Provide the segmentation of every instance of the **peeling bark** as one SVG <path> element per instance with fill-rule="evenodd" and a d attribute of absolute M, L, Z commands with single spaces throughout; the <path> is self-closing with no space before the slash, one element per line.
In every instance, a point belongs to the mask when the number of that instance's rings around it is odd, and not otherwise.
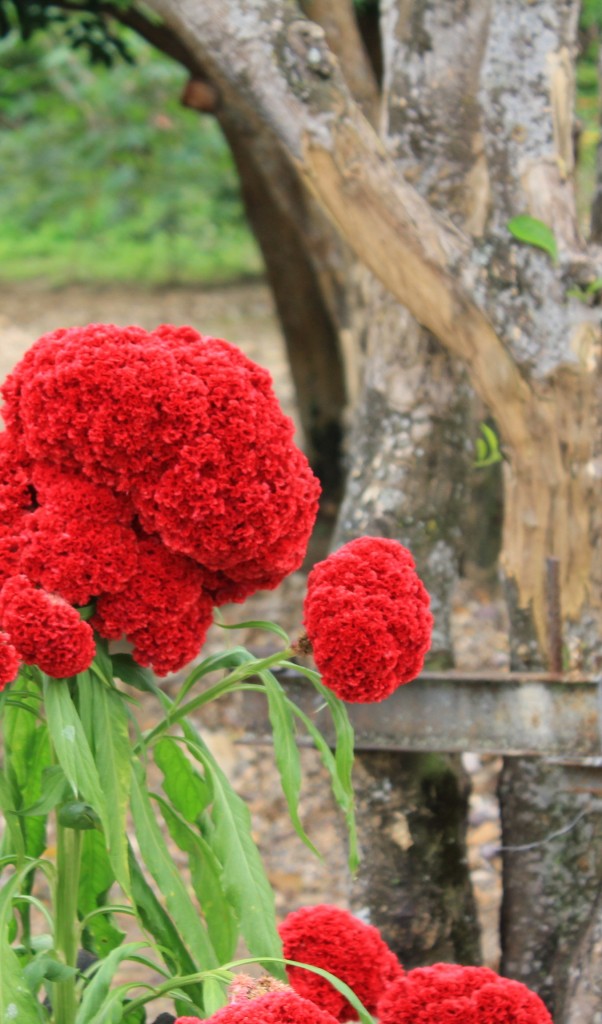
<path fill-rule="evenodd" d="M 465 366 L 473 386 L 499 428 L 505 456 L 503 566 L 526 630 L 515 653 L 533 657 L 533 636 L 541 654 L 547 649 L 544 564 L 550 554 L 560 560 L 561 593 L 569 667 L 602 669 L 602 437 L 600 428 L 602 339 L 598 313 L 567 297 L 568 286 L 601 277 L 601 250 L 584 246 L 576 229 L 571 171 L 572 69 L 578 0 L 503 0 L 438 4 L 425 0 L 381 0 L 389 131 L 401 142 L 390 152 L 361 114 L 318 25 L 304 20 L 290 0 L 149 0 L 206 64 L 226 106 L 235 106 L 249 133 L 261 130 L 310 191 L 354 253 L 392 295 Z M 565 981 L 570 995 L 559 1008 L 559 1024 L 572 1022 L 581 999 L 600 1016 L 602 1009 L 590 977 L 574 960 L 567 972 L 562 915 L 553 923 L 555 953 L 543 950 L 539 984 L 551 987 L 554 1000 Z M 596 890 L 596 870 L 587 870 L 587 885 L 573 889 L 574 906 L 566 907 L 569 932 L 579 954 L 596 956 L 597 925 L 581 916 Z M 514 840 L 521 821 L 535 825 L 550 796 L 549 779 L 526 779 L 525 803 L 512 809 L 510 789 L 502 787 L 508 835 Z M 526 212 L 552 226 L 558 242 L 560 261 L 510 239 L 507 220 Z M 506 962 L 528 972 L 538 958 L 537 946 L 549 925 L 540 915 L 522 922 L 529 942 L 515 957 L 513 945 L 524 940 L 510 924 L 514 911 L 507 910 Z M 457 47 L 457 74 L 447 81 L 435 74 L 446 45 L 472 29 L 475 47 Z M 506 858 L 508 889 L 518 915 L 521 886 L 528 876 L 517 857 Z M 546 858 L 544 886 L 563 886 Z M 445 121 L 458 111 L 467 129 L 451 131 Z M 405 52 L 406 65 L 391 58 Z M 448 216 L 433 208 L 444 202 Z M 368 444 L 363 457 L 374 462 Z"/>
<path fill-rule="evenodd" d="M 450 624 L 451 599 L 464 546 L 460 525 L 472 455 L 470 450 L 471 392 L 462 366 L 384 290 L 369 272 L 356 268 L 353 330 L 362 340 L 364 369 L 361 396 L 354 409 L 347 451 L 349 472 L 334 544 L 364 533 L 395 538 L 410 547 L 430 594 L 435 623 L 429 666 L 443 668 L 453 664 Z M 468 782 L 459 757 L 433 754 L 423 759 L 403 753 L 377 754 L 362 751 L 356 755 L 360 840 L 371 849 L 351 890 L 351 906 L 372 919 L 407 966 L 444 959 L 476 963 L 479 959 L 479 933 L 466 856 L 466 798 Z M 416 87 L 426 79 L 435 86 L 437 75 L 427 73 L 422 53 L 411 56 L 416 40 L 408 3 L 404 8 L 409 24 L 394 22 L 388 27 L 393 5 L 381 5 L 384 52 L 384 111 L 382 141 L 399 166 L 425 192 L 432 176 L 443 182 L 466 177 L 466 160 L 472 165 L 471 148 L 456 147 L 453 162 L 434 134 L 421 153 L 413 153 L 408 125 L 437 116 L 441 98 L 436 87 L 429 91 Z M 453 93 L 450 40 L 438 34 L 436 62 L 440 73 Z M 458 29 L 455 43 L 465 31 L 463 50 L 473 53 L 470 19 Z M 400 109 L 409 110 L 411 98 L 416 98 L 407 120 L 398 116 Z M 399 842 L 401 821 L 407 831 L 408 845 Z M 444 191 L 435 200 L 447 204 L 452 191 Z M 428 768 L 431 781 L 426 785 L 422 773 Z M 456 208 L 460 220 L 468 211 Z M 455 122 L 449 130 L 465 130 Z M 389 824 L 375 828 L 381 818 Z"/>

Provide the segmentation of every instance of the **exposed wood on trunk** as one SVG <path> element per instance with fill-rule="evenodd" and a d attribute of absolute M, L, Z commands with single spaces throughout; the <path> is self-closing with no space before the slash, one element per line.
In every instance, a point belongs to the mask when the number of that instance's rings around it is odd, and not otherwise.
<path fill-rule="evenodd" d="M 550 407 L 550 387 L 540 395 L 510 352 L 518 330 L 521 360 L 529 354 L 520 318 L 512 324 L 499 310 L 504 291 L 491 275 L 496 273 L 495 245 L 489 240 L 473 266 L 468 240 L 439 215 L 402 178 L 348 92 L 318 26 L 297 17 L 291 7 L 278 0 L 209 0 L 201 6 L 188 0 L 176 6 L 165 0 L 153 0 L 152 7 L 161 11 L 175 29 L 184 32 L 211 67 L 224 96 L 231 95 L 253 124 L 258 118 L 275 133 L 274 142 L 283 148 L 356 254 L 411 313 L 467 364 L 473 385 L 495 418 L 507 451 L 513 477 L 529 485 L 520 502 L 512 503 L 519 486 L 511 488 L 507 504 L 512 527 L 504 535 L 514 541 L 504 552 L 506 571 L 518 582 L 521 604 L 532 607 L 540 642 L 544 643 L 545 621 L 538 557 L 541 551 L 560 557 L 567 583 L 568 565 L 585 566 L 591 559 L 589 530 L 579 536 L 565 527 L 574 492 L 560 442 L 553 433 L 557 414 Z M 590 332 L 589 350 L 600 333 L 588 310 L 567 302 L 554 306 L 554 339 L 563 339 L 562 347 L 552 345 L 546 365 L 549 372 L 572 368 L 587 394 L 592 371 L 582 367 L 575 349 L 583 346 L 583 335 Z M 508 252 L 503 255 L 501 273 L 519 278 L 524 267 L 545 267 L 545 255 L 520 251 L 515 268 L 507 266 Z M 576 573 L 566 604 L 567 616 L 576 615 L 588 597 L 588 579 Z M 536 155 L 532 139 L 522 153 L 519 131 L 514 140 L 517 167 L 527 172 Z M 569 471 L 586 487 L 588 457 Z M 544 18 L 543 3 L 532 6 L 533 17 Z M 499 159 L 498 146 L 490 145 L 489 162 Z M 496 24 L 507 26 L 509 13 L 501 11 Z M 489 79 L 495 79 L 490 45 Z M 554 42 L 548 29 L 543 41 Z"/>

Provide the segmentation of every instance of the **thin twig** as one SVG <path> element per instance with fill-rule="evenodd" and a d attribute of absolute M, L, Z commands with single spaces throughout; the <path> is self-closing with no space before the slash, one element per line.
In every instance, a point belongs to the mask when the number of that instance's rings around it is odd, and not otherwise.
<path fill-rule="evenodd" d="M 571 831 L 579 822 L 584 817 L 601 808 L 590 805 L 579 813 L 570 823 L 561 829 L 551 833 L 543 839 L 532 843 L 508 846 L 500 846 L 495 848 L 495 854 L 502 852 L 520 852 L 529 851 L 543 846 L 556 839 L 561 837 Z"/>

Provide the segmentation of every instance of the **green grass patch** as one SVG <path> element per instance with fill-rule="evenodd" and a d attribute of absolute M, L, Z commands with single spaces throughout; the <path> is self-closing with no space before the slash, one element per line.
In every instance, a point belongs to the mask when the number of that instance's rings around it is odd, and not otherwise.
<path fill-rule="evenodd" d="M 228 148 L 215 121 L 180 107 L 179 100 L 186 76 L 183 70 L 134 38 L 129 41 L 137 63 L 91 68 L 69 47 L 46 32 L 25 45 L 12 36 L 0 42 L 0 60 L 9 70 L 3 81 L 9 85 L 0 99 L 0 165 L 9 169 L 0 192 L 0 279 L 11 282 L 43 277 L 55 285 L 76 282 L 136 282 L 149 285 L 224 281 L 263 272 L 261 257 L 247 223 L 240 198 L 238 179 Z"/>

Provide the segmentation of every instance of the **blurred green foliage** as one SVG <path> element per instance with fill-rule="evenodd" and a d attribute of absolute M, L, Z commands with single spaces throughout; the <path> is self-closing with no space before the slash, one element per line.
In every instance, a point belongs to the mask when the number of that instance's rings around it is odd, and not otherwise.
<path fill-rule="evenodd" d="M 230 153 L 214 120 L 182 108 L 178 100 L 187 74 L 177 65 L 155 52 L 132 33 L 109 30 L 90 2 L 87 11 L 66 15 L 44 0 L 0 0 L 5 36 L 0 41 L 0 166 L 3 170 L 0 194 L 0 281 L 45 277 L 53 283 L 131 281 L 152 284 L 214 282 L 262 272 L 262 260 L 246 223 Z M 600 134 L 600 103 L 598 57 L 602 24 L 602 0 L 583 0 L 580 22 L 580 54 L 577 66 L 577 112 L 581 125 L 577 176 L 580 214 L 585 232 L 595 181 L 595 156 Z M 378 0 L 353 0 L 359 9 L 376 7 Z M 10 26 L 19 23 L 25 43 Z"/>
<path fill-rule="evenodd" d="M 583 231 L 587 235 L 589 228 L 589 214 L 593 195 L 595 190 L 596 166 L 596 151 L 600 141 L 600 101 L 599 58 L 600 40 L 602 33 L 602 0 L 583 0 L 581 10 L 579 25 L 579 52 L 576 69 L 576 84 L 577 88 L 576 111 L 580 129 L 578 148 L 577 177 L 577 198 L 579 215 Z"/>
<path fill-rule="evenodd" d="M 214 120 L 183 108 L 178 100 L 186 79 L 185 71 L 131 35 L 127 46 L 136 63 L 117 61 L 110 67 L 90 67 L 83 54 L 50 29 L 23 44 L 13 33 L 0 41 L 0 64 L 3 87 L 0 96 L 0 165 L 3 169 L 0 193 L 0 279 L 11 280 L 44 277 L 57 284 L 81 281 L 107 282 L 186 283 L 224 280 L 261 272 L 261 260 L 245 219 L 239 194 L 238 181 L 227 146 Z"/>

